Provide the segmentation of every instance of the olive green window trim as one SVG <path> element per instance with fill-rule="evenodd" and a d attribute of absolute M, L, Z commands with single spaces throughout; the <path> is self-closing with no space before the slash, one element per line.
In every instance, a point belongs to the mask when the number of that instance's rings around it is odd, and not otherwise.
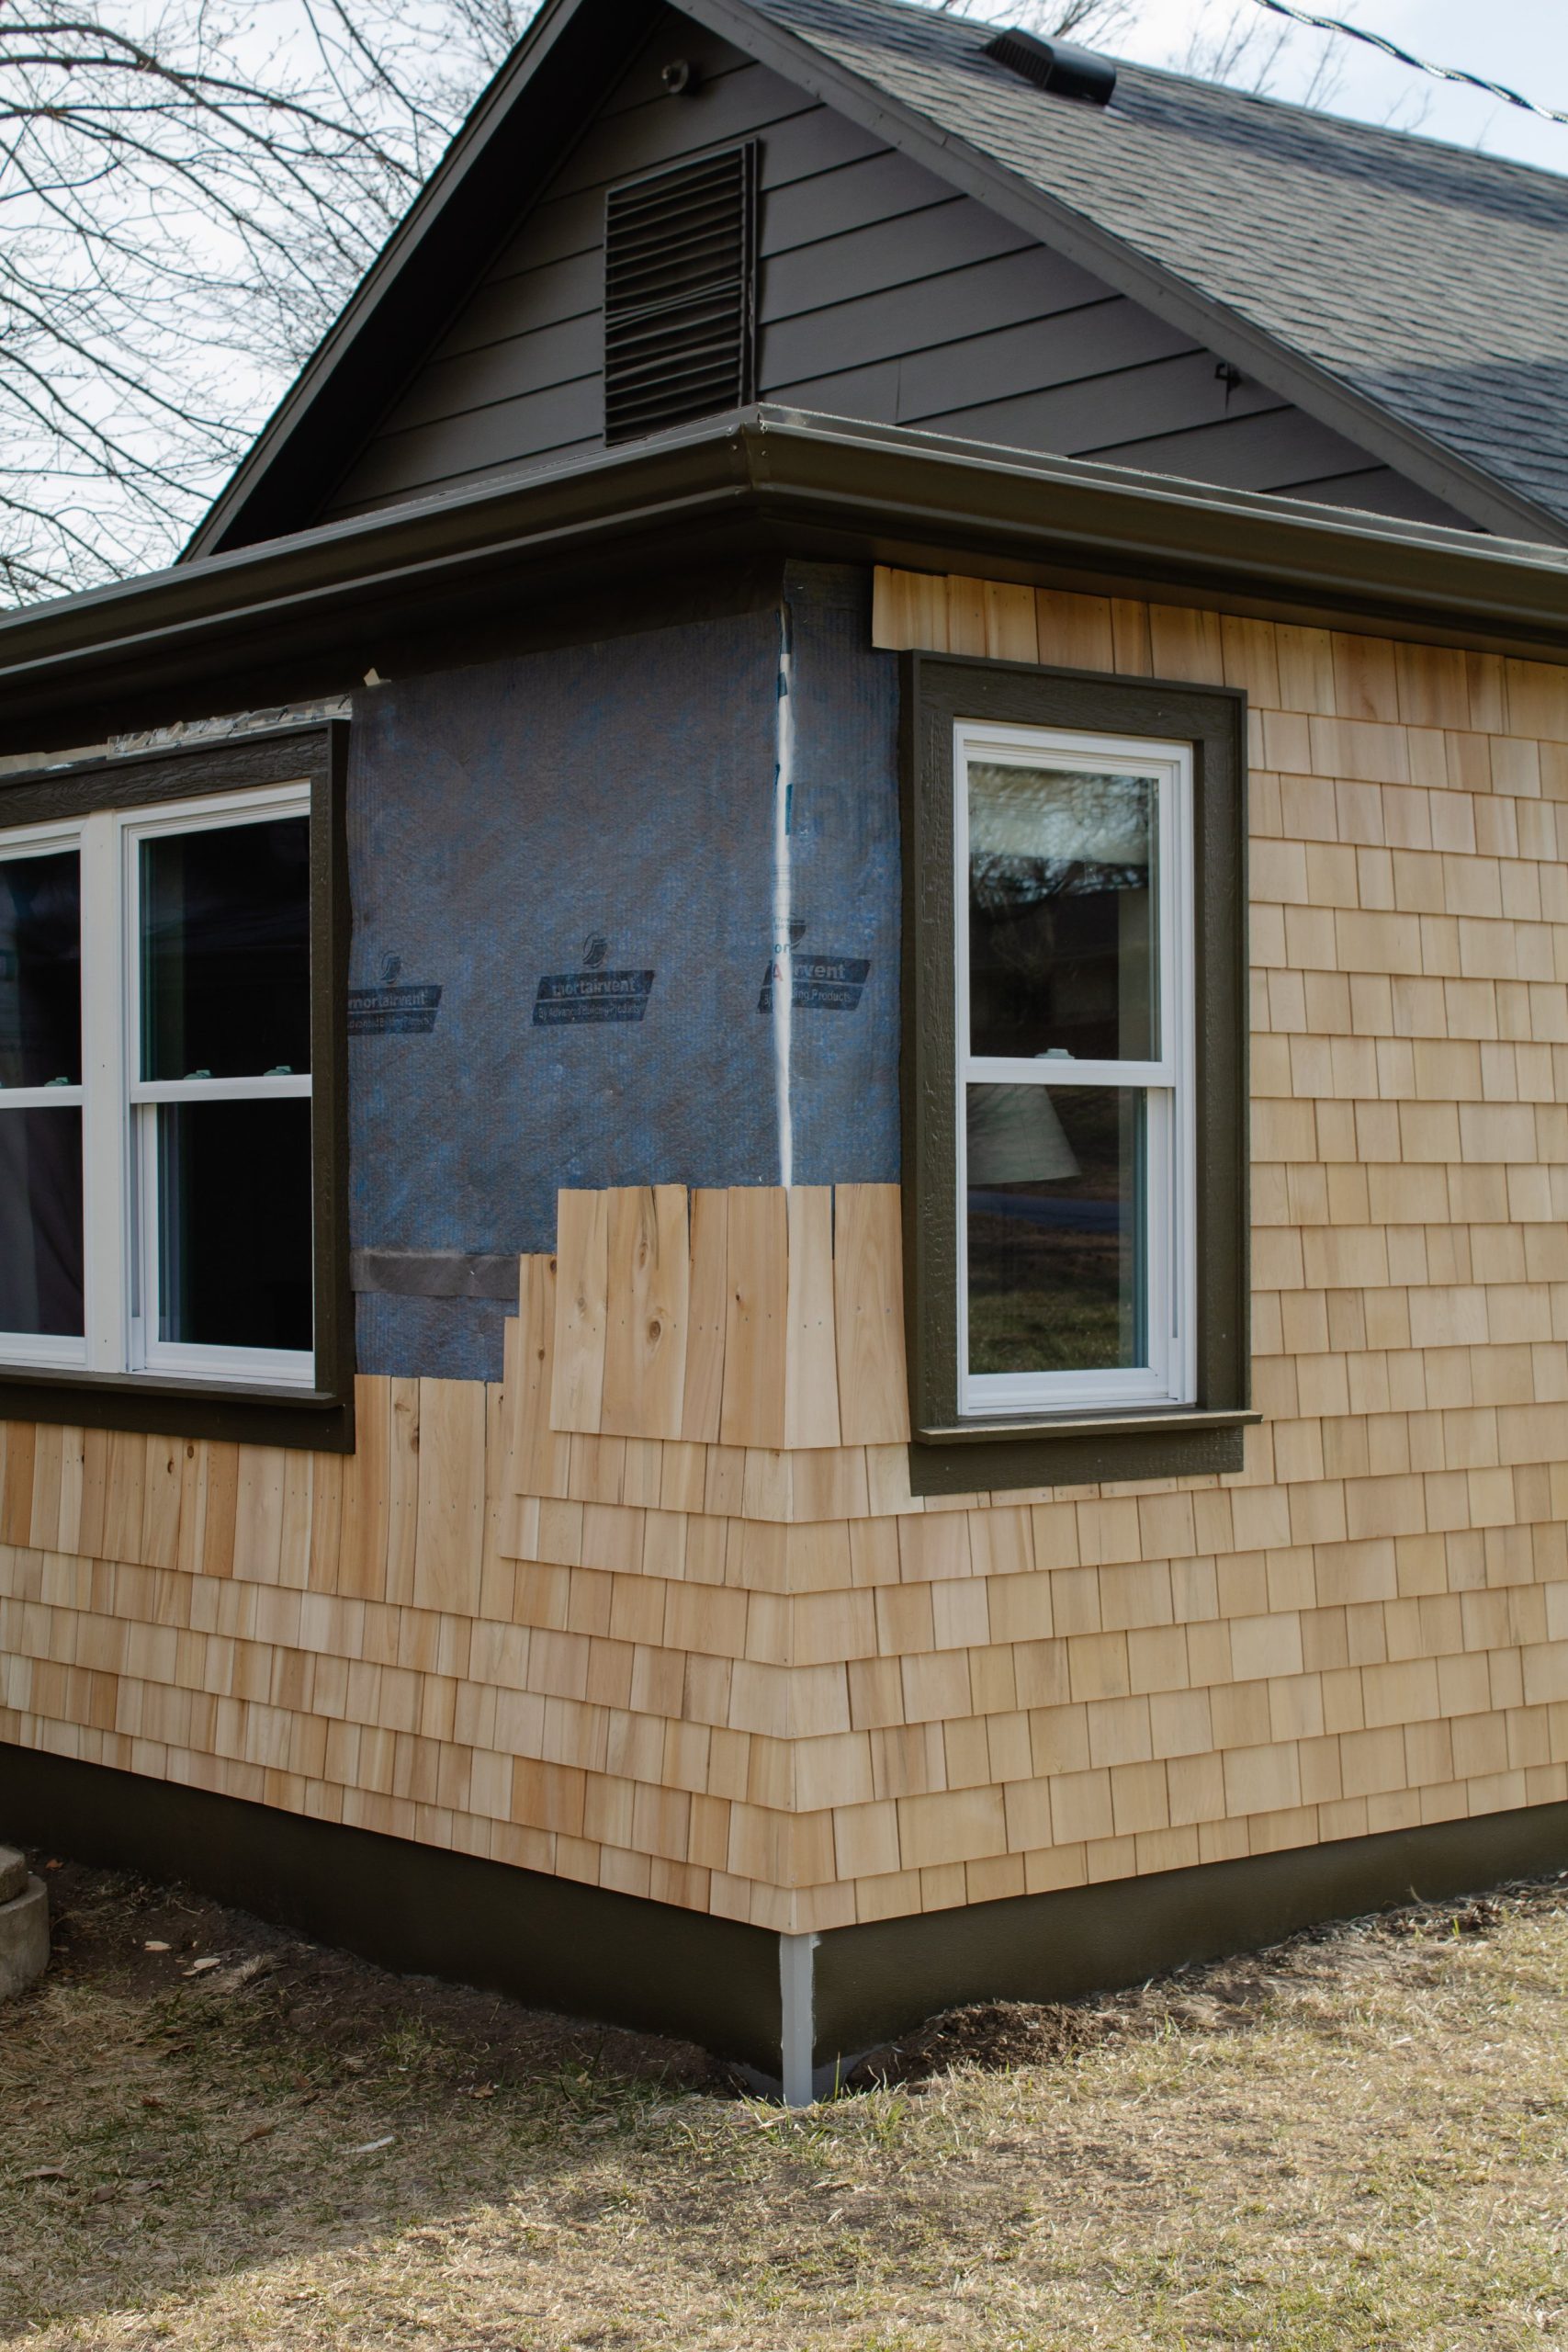
<path fill-rule="evenodd" d="M 906 1308 L 911 1411 L 910 1482 L 915 1493 L 955 1493 L 1239 1471 L 1245 1424 L 1261 1418 L 1250 1409 L 1246 796 L 1246 695 L 1229 689 L 913 653 L 902 656 L 904 1058 L 902 1075 Z M 1032 1416 L 1004 1424 L 958 1412 L 953 728 L 960 719 L 1187 742 L 1193 746 L 1197 1210 L 1197 1395 L 1195 1404 Z"/>
<path fill-rule="evenodd" d="M 302 779 L 310 783 L 310 910 L 311 958 L 313 1250 L 315 1380 L 311 1388 L 296 1390 L 123 1374 L 0 1366 L 0 1419 L 348 1453 L 354 1451 L 354 1313 L 348 1250 L 347 983 L 350 927 L 345 820 L 348 725 L 331 720 L 201 741 L 179 748 L 17 772 L 0 777 L 0 830 L 82 816 L 105 808 L 132 808 Z"/>

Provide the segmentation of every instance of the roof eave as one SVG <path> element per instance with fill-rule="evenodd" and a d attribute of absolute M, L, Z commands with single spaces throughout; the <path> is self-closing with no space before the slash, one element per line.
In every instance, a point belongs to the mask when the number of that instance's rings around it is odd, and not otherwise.
<path fill-rule="evenodd" d="M 227 686 L 266 671 L 284 693 L 304 661 L 337 660 L 340 689 L 355 683 L 376 633 L 497 592 L 547 600 L 564 577 L 618 583 L 639 566 L 669 569 L 672 550 L 764 546 L 847 560 L 994 573 L 1298 618 L 1359 622 L 1438 641 L 1568 662 L 1568 554 L 1260 495 L 1220 493 L 1152 476 L 765 407 L 547 471 L 514 475 L 482 493 L 397 507 L 34 607 L 0 621 L 0 689 L 17 749 L 57 728 L 54 741 L 82 742 L 85 729 L 193 718 L 236 707 Z"/>

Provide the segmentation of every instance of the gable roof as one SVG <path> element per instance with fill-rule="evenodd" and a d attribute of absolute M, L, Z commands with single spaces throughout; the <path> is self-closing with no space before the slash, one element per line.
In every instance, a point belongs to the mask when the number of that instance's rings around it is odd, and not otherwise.
<path fill-rule="evenodd" d="M 1363 445 L 1410 471 L 1414 442 L 1470 477 L 1472 492 L 1495 485 L 1559 537 L 1568 528 L 1568 177 L 1152 69 L 1122 63 L 1109 108 L 1051 99 L 983 53 L 995 28 L 894 0 L 695 0 L 692 10 L 744 43 L 743 20 L 759 16 L 831 68 L 877 88 L 943 141 L 951 173 L 964 151 L 1050 206 L 1056 244 L 1158 311 L 1184 290 L 1198 305 L 1178 321 Z M 1427 487 L 1454 497 L 1454 485 L 1427 475 Z"/>
<path fill-rule="evenodd" d="M 996 28 L 896 0 L 680 0 L 687 13 L 1103 278 L 1490 530 L 1568 541 L 1568 178 L 1153 70 L 1123 64 L 1108 109 L 1049 97 L 983 53 Z M 611 82 L 654 18 L 649 0 L 551 0 L 479 103 L 446 159 L 191 543 L 197 555 L 299 526 L 342 451 L 342 435 L 388 363 L 440 322 L 431 302 L 449 298 L 455 257 L 466 252 L 506 168 L 510 215 L 516 217 L 520 153 L 536 187 L 559 155 L 565 124 Z"/>

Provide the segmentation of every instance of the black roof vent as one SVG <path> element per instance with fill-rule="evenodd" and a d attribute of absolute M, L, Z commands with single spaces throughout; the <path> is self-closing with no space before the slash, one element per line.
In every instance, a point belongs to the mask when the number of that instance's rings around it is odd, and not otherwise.
<path fill-rule="evenodd" d="M 1115 65 L 1096 54 L 1059 40 L 1043 38 L 1020 28 L 1002 30 L 984 45 L 984 53 L 1049 94 L 1104 107 L 1109 102 L 1116 86 Z"/>
<path fill-rule="evenodd" d="M 757 142 L 751 141 L 612 188 L 606 197 L 604 390 L 606 442 L 620 441 L 746 404 L 754 397 Z"/>

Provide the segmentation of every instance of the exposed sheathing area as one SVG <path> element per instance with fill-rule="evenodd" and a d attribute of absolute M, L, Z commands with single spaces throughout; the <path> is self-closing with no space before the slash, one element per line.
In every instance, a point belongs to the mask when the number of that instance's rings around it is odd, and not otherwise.
<path fill-rule="evenodd" d="M 776 608 L 377 686 L 356 699 L 348 797 L 354 939 L 350 1023 L 351 1218 L 354 1250 L 495 1255 L 551 1247 L 557 1188 L 677 1181 L 708 1186 L 776 1182 L 780 1173 L 771 1004 L 780 618 Z M 898 886 L 895 663 L 869 650 L 863 574 L 794 565 L 786 570 L 798 712 L 788 815 L 795 959 L 790 1028 L 795 1174 L 814 1182 L 897 1176 Z M 370 1294 L 357 1301 L 358 1362 L 372 1374 L 500 1378 L 503 1303 Z"/>
<path fill-rule="evenodd" d="M 1137 605 L 887 575 L 878 582 L 878 639 L 1246 685 L 1253 702 L 1255 1397 L 1265 1412 L 1240 1477 L 920 1500 L 908 1489 L 896 1195 L 891 1187 L 570 1190 L 551 1212 L 557 1254 L 528 1253 L 503 1384 L 366 1379 L 352 1460 L 12 1426 L 0 1493 L 0 1738 L 178 1779 L 795 1931 L 1168 1869 L 1568 1798 L 1568 674 L 1551 668 Z"/>
<path fill-rule="evenodd" d="M 887 653 L 869 649 L 868 578 L 858 569 L 791 563 L 785 569 L 793 674 L 790 786 L 787 805 L 791 922 L 790 1094 L 795 1181 L 810 1184 L 894 1182 L 899 1177 L 900 857 L 897 665 Z M 762 1026 L 761 990 L 746 972 L 744 1017 Z"/>

